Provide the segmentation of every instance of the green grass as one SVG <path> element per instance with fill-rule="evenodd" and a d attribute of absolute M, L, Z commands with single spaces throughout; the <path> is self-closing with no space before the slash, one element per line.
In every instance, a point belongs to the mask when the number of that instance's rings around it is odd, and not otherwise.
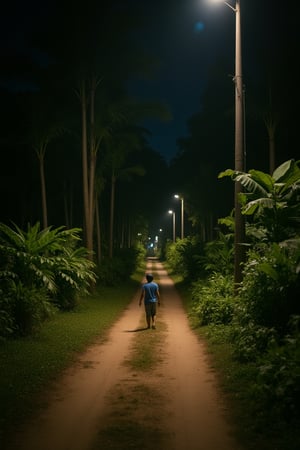
<path fill-rule="evenodd" d="M 146 332 L 136 333 L 135 339 L 131 351 L 130 358 L 126 362 L 129 367 L 133 370 L 138 371 L 144 371 L 151 370 L 161 361 L 161 357 L 159 356 L 163 350 L 166 334 L 166 324 L 158 320 L 157 323 L 157 330 L 144 330 Z"/>
<path fill-rule="evenodd" d="M 71 364 L 78 353 L 83 351 L 91 342 L 105 340 L 107 331 L 116 320 L 130 301 L 138 288 L 137 280 L 139 275 L 137 274 L 126 284 L 122 284 L 122 287 L 104 288 L 99 289 L 92 295 L 81 300 L 74 312 L 58 313 L 42 326 L 41 330 L 31 337 L 5 341 L 0 343 L 0 359 L 1 363 L 0 380 L 0 441 L 4 441 L 6 437 L 10 434 L 15 426 L 39 407 L 37 400 L 39 392 L 58 376 L 64 368 Z"/>
<path fill-rule="evenodd" d="M 164 441 L 166 433 L 162 432 L 160 428 L 158 428 L 154 422 L 153 417 L 149 417 L 147 423 L 140 424 L 135 421 L 131 421 L 125 418 L 121 421 L 118 421 L 117 426 L 114 422 L 102 432 L 98 439 L 98 442 L 94 445 L 93 450 L 139 450 L 143 449 L 144 450 L 163 450 L 164 448 L 161 443 Z M 150 395 L 156 395 L 152 391 Z"/>

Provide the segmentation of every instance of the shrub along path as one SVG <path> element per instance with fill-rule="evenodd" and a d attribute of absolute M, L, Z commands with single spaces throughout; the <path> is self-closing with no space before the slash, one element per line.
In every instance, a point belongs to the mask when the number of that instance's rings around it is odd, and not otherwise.
<path fill-rule="evenodd" d="M 211 367 L 203 344 L 191 330 L 179 296 L 161 263 L 153 258 L 147 260 L 147 271 L 154 273 L 154 279 L 160 286 L 162 306 L 158 309 L 157 330 L 145 329 L 144 308 L 138 306 L 139 291 L 122 316 L 111 329 L 106 342 L 93 344 L 84 354 L 79 356 L 77 362 L 62 375 L 61 379 L 44 394 L 45 408 L 37 417 L 17 432 L 8 450 L 138 450 L 142 449 L 171 450 L 236 450 L 241 449 L 233 436 L 233 430 L 228 421 L 228 413 L 219 391 L 215 374 Z"/>

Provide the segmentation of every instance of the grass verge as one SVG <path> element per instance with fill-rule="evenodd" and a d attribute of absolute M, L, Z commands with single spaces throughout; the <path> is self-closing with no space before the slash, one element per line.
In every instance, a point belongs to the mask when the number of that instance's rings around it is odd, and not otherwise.
<path fill-rule="evenodd" d="M 52 319 L 45 323 L 35 335 L 25 338 L 1 342 L 0 349 L 1 370 L 0 375 L 0 441 L 4 443 L 16 426 L 22 422 L 24 418 L 28 418 L 39 406 L 37 402 L 38 394 L 66 368 L 73 362 L 77 354 L 82 351 L 92 342 L 104 340 L 109 329 L 130 302 L 138 287 L 138 273 L 126 284 L 122 283 L 122 291 L 119 287 L 103 288 L 99 289 L 92 295 L 81 300 L 73 312 L 58 313 Z"/>

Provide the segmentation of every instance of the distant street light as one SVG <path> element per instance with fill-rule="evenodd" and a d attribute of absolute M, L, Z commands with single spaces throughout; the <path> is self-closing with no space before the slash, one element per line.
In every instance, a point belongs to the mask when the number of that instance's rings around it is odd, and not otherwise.
<path fill-rule="evenodd" d="M 184 239 L 184 199 L 182 195 L 175 194 L 174 197 L 181 200 L 181 239 Z"/>
<path fill-rule="evenodd" d="M 160 227 L 158 230 L 158 234 L 155 237 L 156 250 L 157 250 L 162 247 L 162 241 L 161 236 L 163 231 Z"/>
<path fill-rule="evenodd" d="M 176 240 L 176 229 L 175 231 L 176 217 L 175 212 L 173 210 L 169 210 L 168 213 L 173 215 L 173 242 L 177 241 Z"/>
<path fill-rule="evenodd" d="M 211 0 L 215 2 L 222 2 L 235 12 L 236 22 L 235 59 L 235 75 L 233 80 L 235 84 L 235 171 L 244 171 L 244 150 L 243 141 L 244 131 L 243 126 L 244 122 L 243 117 L 243 93 L 242 70 L 241 30 L 240 0 L 235 0 L 235 8 L 227 2 L 222 0 Z M 239 194 L 243 191 L 240 182 L 235 182 L 234 204 L 235 212 L 234 248 L 234 278 L 235 288 L 237 288 L 242 279 L 242 269 L 241 264 L 245 258 L 245 252 L 243 244 L 245 240 L 245 227 L 244 218 L 241 211 L 241 206 L 239 200 Z"/>

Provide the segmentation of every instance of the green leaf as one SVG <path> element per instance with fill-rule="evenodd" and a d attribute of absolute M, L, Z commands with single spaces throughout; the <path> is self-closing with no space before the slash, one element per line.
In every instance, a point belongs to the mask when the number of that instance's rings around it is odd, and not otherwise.
<path fill-rule="evenodd" d="M 252 178 L 250 174 L 240 173 L 235 177 L 235 181 L 241 183 L 242 185 L 248 192 L 253 193 L 267 197 L 268 193 L 268 192 L 264 187 L 263 185 L 262 185 L 254 179 Z"/>
<path fill-rule="evenodd" d="M 274 203 L 273 199 L 269 198 L 260 198 L 250 202 L 246 205 L 243 208 L 243 214 L 247 215 L 251 215 L 255 213 L 257 211 L 261 212 L 264 208 L 271 209 L 275 208 L 274 207 Z"/>
<path fill-rule="evenodd" d="M 287 173 L 288 173 L 293 165 L 294 161 L 292 159 L 285 162 L 275 169 L 272 176 L 273 176 L 273 179 L 277 182 L 283 178 L 285 178 Z"/>
<path fill-rule="evenodd" d="M 262 272 L 269 276 L 271 278 L 275 281 L 279 280 L 278 279 L 278 273 L 270 264 L 266 263 L 260 263 L 257 268 Z"/>
<path fill-rule="evenodd" d="M 260 185 L 264 187 L 267 191 L 271 192 L 273 190 L 274 182 L 272 178 L 269 174 L 256 170 L 253 169 L 248 172 L 251 174 L 251 178 L 255 181 Z"/>
<path fill-rule="evenodd" d="M 222 178 L 228 176 L 232 177 L 235 173 L 235 171 L 231 169 L 228 169 L 224 171 L 220 173 L 219 172 L 218 178 Z"/>

